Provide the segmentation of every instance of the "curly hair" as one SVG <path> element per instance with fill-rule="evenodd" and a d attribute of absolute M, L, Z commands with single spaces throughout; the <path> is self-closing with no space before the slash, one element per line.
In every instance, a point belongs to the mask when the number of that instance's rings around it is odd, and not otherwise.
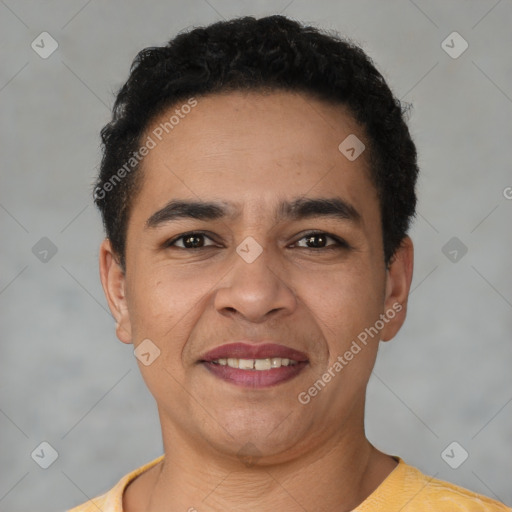
<path fill-rule="evenodd" d="M 368 139 L 370 178 L 376 189 L 381 213 L 384 257 L 387 266 L 406 235 L 415 212 L 416 200 L 415 186 L 418 173 L 416 149 L 405 121 L 406 109 L 393 94 L 382 76 L 362 49 L 350 41 L 278 15 L 261 18 L 245 17 L 215 23 L 180 34 L 163 46 L 143 49 L 133 61 L 128 79 L 118 92 L 114 106 L 112 119 L 101 131 L 103 154 L 94 192 L 94 201 L 101 212 L 106 234 L 121 265 L 125 270 L 125 251 L 127 228 L 131 207 L 142 182 L 138 164 L 141 139 L 153 120 L 166 109 L 190 97 L 220 92 L 277 90 L 306 93 L 322 101 L 344 105 L 363 128 Z M 128 160 L 133 169 L 126 167 Z"/>

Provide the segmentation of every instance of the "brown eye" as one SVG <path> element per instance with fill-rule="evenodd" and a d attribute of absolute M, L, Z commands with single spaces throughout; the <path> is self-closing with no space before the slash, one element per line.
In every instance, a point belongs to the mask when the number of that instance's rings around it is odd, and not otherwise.
<path fill-rule="evenodd" d="M 188 235 L 185 237 L 183 237 L 183 245 L 187 248 L 192 248 L 203 247 L 204 245 L 204 239 L 203 235 Z"/>
<path fill-rule="evenodd" d="M 310 247 L 314 248 L 318 248 L 325 247 L 327 242 L 328 237 L 322 234 L 318 234 L 320 235 L 312 235 L 305 237 L 306 243 Z"/>
<path fill-rule="evenodd" d="M 297 241 L 295 245 L 302 248 L 313 249 L 334 248 L 338 248 L 343 247 L 347 248 L 349 246 L 344 241 L 326 233 L 319 232 L 321 233 L 310 233 L 306 235 Z"/>
<path fill-rule="evenodd" d="M 176 247 L 182 249 L 198 249 L 215 245 L 209 237 L 202 233 L 187 233 L 176 238 L 170 241 L 165 245 L 168 247 Z M 208 240 L 211 243 L 207 243 Z"/>

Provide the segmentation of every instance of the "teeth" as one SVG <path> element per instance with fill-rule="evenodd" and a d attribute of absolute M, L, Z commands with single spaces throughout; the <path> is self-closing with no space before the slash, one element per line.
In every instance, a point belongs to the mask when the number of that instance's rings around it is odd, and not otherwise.
<path fill-rule="evenodd" d="M 271 360 L 269 359 L 256 359 L 254 363 L 254 368 L 257 370 L 267 370 L 271 369 Z"/>
<path fill-rule="evenodd" d="M 297 361 L 287 358 L 283 358 L 275 357 L 277 358 L 255 359 L 222 358 L 211 362 L 221 365 L 244 370 L 268 370 L 274 368 L 278 368 L 282 366 L 289 366 L 298 365 Z"/>
<path fill-rule="evenodd" d="M 228 358 L 227 361 L 227 365 L 233 368 L 238 368 L 239 360 L 239 359 L 232 358 Z"/>
<path fill-rule="evenodd" d="M 238 362 L 238 368 L 241 369 L 254 369 L 254 360 L 250 359 L 239 359 Z"/>

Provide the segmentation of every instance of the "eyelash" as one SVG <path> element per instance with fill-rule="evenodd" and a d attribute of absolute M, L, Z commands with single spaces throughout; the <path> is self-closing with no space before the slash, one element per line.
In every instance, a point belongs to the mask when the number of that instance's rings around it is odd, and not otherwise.
<path fill-rule="evenodd" d="M 318 248 L 310 247 L 298 247 L 300 248 L 315 251 L 323 250 L 350 249 L 349 244 L 344 240 L 336 236 L 326 232 L 320 231 L 313 231 L 305 234 L 293 244 L 307 238 L 317 236 L 324 236 L 334 241 L 336 243 L 327 246 Z M 169 240 L 164 243 L 164 248 L 169 248 L 173 247 L 184 250 L 195 250 L 206 249 L 214 245 L 210 245 L 196 248 L 179 247 L 175 245 L 176 242 L 191 236 L 202 236 L 209 239 L 214 242 L 215 242 L 207 233 L 199 231 L 192 231 L 180 235 L 174 238 Z"/>

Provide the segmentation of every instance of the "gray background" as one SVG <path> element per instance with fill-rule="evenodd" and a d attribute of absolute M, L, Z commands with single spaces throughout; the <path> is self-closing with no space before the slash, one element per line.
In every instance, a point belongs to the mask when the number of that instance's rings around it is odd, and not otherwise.
<path fill-rule="evenodd" d="M 511 239 L 512 199 L 511 146 L 512 125 L 511 1 L 262 1 L 202 0 L 169 2 L 1 0 L 0 5 L 1 60 L 0 79 L 1 166 L 0 219 L 2 229 L 0 290 L 1 324 L 0 422 L 1 440 L 0 511 L 60 511 L 107 490 L 126 472 L 159 455 L 162 449 L 156 407 L 139 374 L 131 348 L 117 341 L 98 277 L 97 256 L 102 234 L 100 219 L 91 202 L 91 186 L 99 160 L 99 130 L 108 119 L 114 92 L 126 78 L 131 60 L 142 47 L 163 44 L 179 30 L 243 14 L 266 15 L 278 12 L 351 37 L 371 55 L 399 98 L 414 104 L 409 124 L 418 147 L 421 170 L 418 216 L 411 233 L 416 245 L 415 270 L 408 321 L 395 340 L 381 346 L 380 357 L 369 385 L 367 427 L 370 440 L 385 452 L 397 454 L 423 471 L 512 504 L 512 359 L 511 330 L 512 306 Z M 48 469 L 41 469 L 30 456 L 41 441 L 48 441 L 60 455 Z M 440 453 L 455 440 L 470 454 L 458 470 L 447 466 Z M 454 30 L 460 33 L 470 47 L 455 60 L 444 51 L 440 43 Z M 42 59 L 30 45 L 45 30 L 60 44 L 50 58 Z M 56 254 L 43 263 L 31 249 L 44 236 L 58 248 Z M 469 251 L 454 262 L 441 249 L 455 236 Z"/>

